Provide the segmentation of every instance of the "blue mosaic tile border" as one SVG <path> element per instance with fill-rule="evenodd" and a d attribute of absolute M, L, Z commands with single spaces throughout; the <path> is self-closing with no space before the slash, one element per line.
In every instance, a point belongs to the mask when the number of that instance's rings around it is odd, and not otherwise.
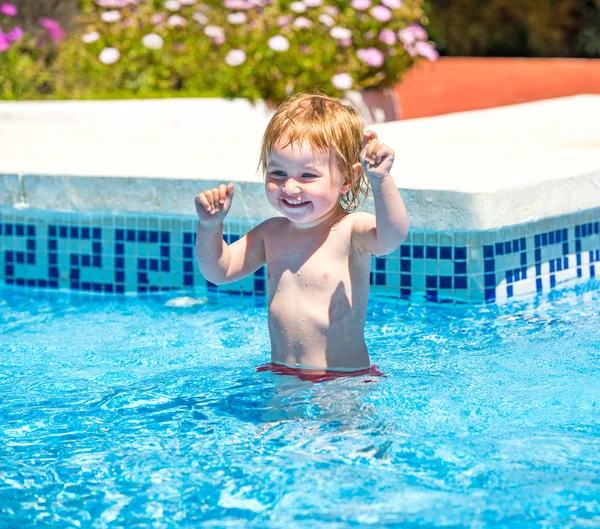
<path fill-rule="evenodd" d="M 190 217 L 145 216 L 68 213 L 0 208 L 0 280 L 7 284 L 28 287 L 61 289 L 108 294 L 141 293 L 174 290 L 235 293 L 246 296 L 265 296 L 267 287 L 265 266 L 246 278 L 228 285 L 214 285 L 202 277 L 195 262 L 194 251 L 196 220 Z M 596 263 L 600 262 L 600 209 L 488 232 L 428 232 L 412 230 L 405 244 L 394 253 L 383 257 L 373 256 L 371 275 L 372 292 L 377 295 L 442 302 L 502 302 L 517 296 L 551 290 L 568 280 L 592 278 L 596 276 Z M 232 244 L 256 222 L 233 221 L 226 224 L 225 240 Z"/>

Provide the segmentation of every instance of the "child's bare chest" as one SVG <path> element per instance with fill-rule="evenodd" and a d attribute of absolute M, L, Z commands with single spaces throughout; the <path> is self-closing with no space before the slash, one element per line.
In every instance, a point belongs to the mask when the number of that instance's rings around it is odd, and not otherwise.
<path fill-rule="evenodd" d="M 353 260 L 352 255 L 351 232 L 345 224 L 341 225 L 323 233 L 295 235 L 283 230 L 267 240 L 265 245 L 269 299 L 273 299 L 277 292 L 285 292 L 286 296 L 295 293 L 300 296 L 330 292 L 341 284 L 349 285 Z"/>

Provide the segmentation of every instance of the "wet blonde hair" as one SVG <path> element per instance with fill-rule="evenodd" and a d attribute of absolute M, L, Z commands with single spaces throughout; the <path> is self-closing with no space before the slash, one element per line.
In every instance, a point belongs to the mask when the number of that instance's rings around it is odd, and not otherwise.
<path fill-rule="evenodd" d="M 297 144 L 307 141 L 311 148 L 325 153 L 333 149 L 337 166 L 344 178 L 352 180 L 352 186 L 348 192 L 340 196 L 340 206 L 348 212 L 356 210 L 368 196 L 370 187 L 363 170 L 357 179 L 351 166 L 360 161 L 359 157 L 362 146 L 364 124 L 359 112 L 339 99 L 316 93 L 317 94 L 294 94 L 280 105 L 268 125 L 262 139 L 259 166 L 260 173 L 265 177 L 269 159 L 275 147 L 280 149 L 292 144 Z"/>

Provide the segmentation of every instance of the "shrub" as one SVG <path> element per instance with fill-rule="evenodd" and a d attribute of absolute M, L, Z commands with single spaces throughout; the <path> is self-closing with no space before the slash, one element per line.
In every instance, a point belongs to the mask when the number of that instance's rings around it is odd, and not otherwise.
<path fill-rule="evenodd" d="M 26 33 L 13 21 L 18 12 L 14 5 L 7 3 L 0 3 L 0 99 L 27 99 L 37 97 L 41 94 L 51 93 L 54 88 L 50 67 L 53 62 L 57 52 L 57 45 L 64 37 L 64 32 L 58 23 L 52 19 L 42 18 L 39 22 L 40 27 L 39 36 Z"/>
<path fill-rule="evenodd" d="M 79 29 L 61 43 L 57 54 L 42 64 L 52 82 L 52 92 L 58 97 L 89 98 L 115 94 L 134 96 L 183 93 L 191 95 L 202 94 L 279 101 L 294 91 L 320 90 L 338 96 L 345 90 L 394 86 L 422 56 L 435 61 L 437 54 L 420 23 L 423 16 L 420 0 L 354 0 L 350 2 L 331 0 L 232 0 L 200 2 L 196 0 L 80 0 Z M 37 86 L 21 94 L 26 98 L 37 90 Z"/>
<path fill-rule="evenodd" d="M 394 86 L 422 55 L 434 61 L 437 55 L 423 28 L 417 24 L 423 15 L 419 0 L 383 0 L 379 3 L 363 0 L 344 2 L 314 0 L 256 3 L 249 0 L 224 0 L 225 10 L 212 8 L 201 22 L 213 45 L 210 51 L 210 62 L 224 67 L 197 71 L 209 76 L 211 84 L 218 86 L 223 95 L 265 99 L 275 101 L 283 99 L 292 92 L 310 90 L 316 87 L 338 97 L 348 88 L 363 89 Z"/>

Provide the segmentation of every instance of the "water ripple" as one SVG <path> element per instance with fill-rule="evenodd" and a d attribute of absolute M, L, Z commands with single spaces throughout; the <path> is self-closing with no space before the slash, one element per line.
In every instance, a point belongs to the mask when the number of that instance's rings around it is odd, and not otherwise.
<path fill-rule="evenodd" d="M 366 336 L 373 360 L 388 376 L 369 383 L 349 378 L 317 384 L 254 369 L 269 359 L 265 306 L 234 298 L 187 307 L 165 307 L 165 296 L 120 300 L 51 294 L 37 299 L 26 293 L 7 292 L 0 301 L 0 366 L 0 527 L 184 527 L 343 527 L 356 526 L 589 527 L 600 522 L 600 413 L 600 288 L 594 284 L 500 307 L 441 307 L 385 301 L 370 303 Z"/>

